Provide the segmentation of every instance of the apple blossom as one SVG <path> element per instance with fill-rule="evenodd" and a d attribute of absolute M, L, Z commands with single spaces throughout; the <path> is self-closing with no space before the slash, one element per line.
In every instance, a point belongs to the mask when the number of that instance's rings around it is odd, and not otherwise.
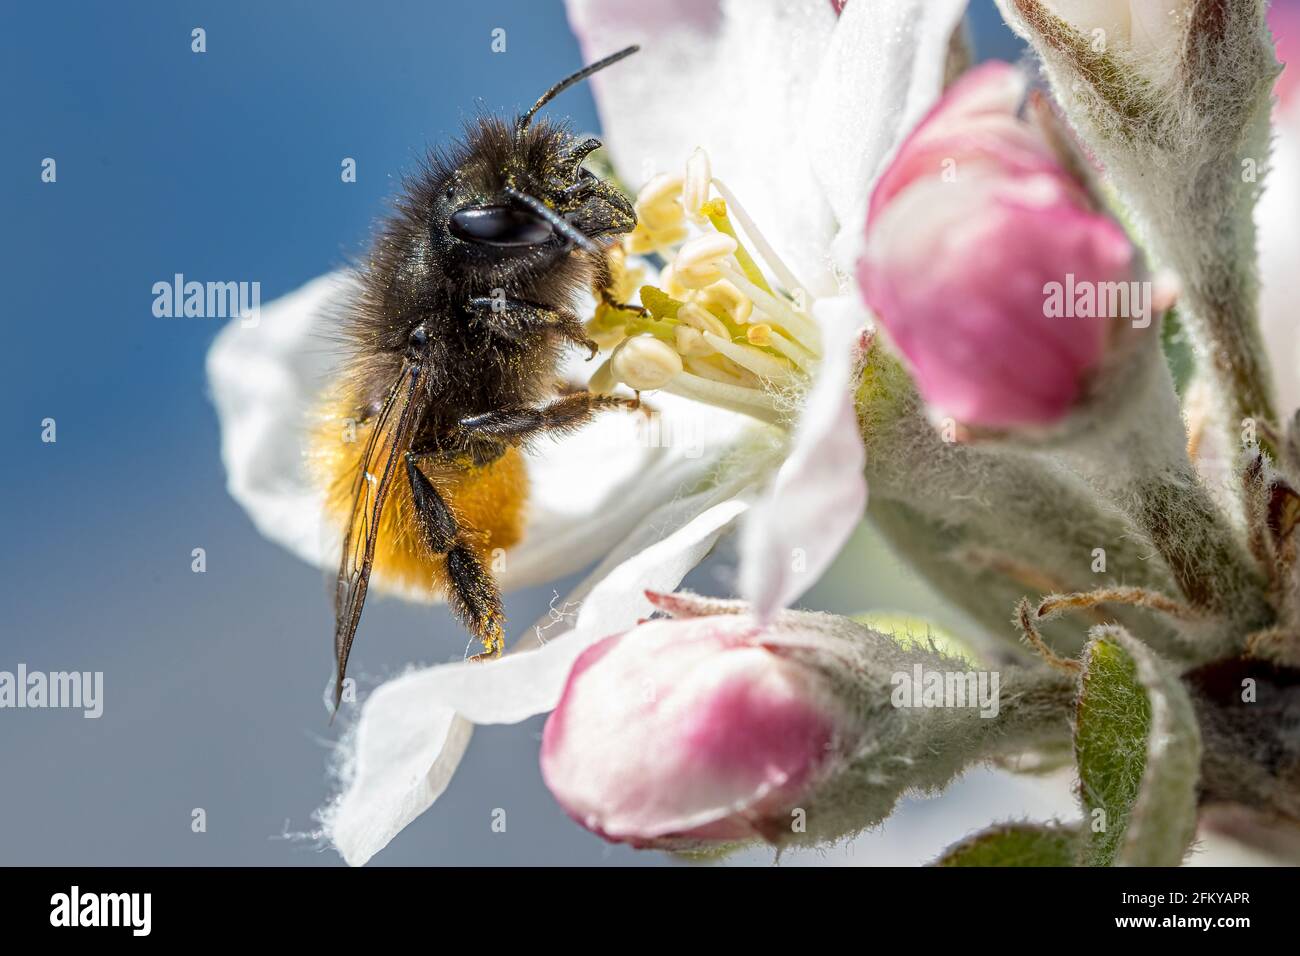
<path fill-rule="evenodd" d="M 988 63 L 963 76 L 903 144 L 873 193 L 859 278 L 865 296 L 894 343 L 906 357 L 920 391 L 937 410 L 966 424 L 990 428 L 1054 425 L 1077 404 L 1099 371 L 1111 345 L 1126 338 L 1122 325 L 1150 325 L 1150 298 L 1143 300 L 1140 259 L 1121 228 L 1104 213 L 1036 121 L 1018 119 L 1028 85 L 1020 72 L 1003 63 Z"/>
<path fill-rule="evenodd" d="M 588 647 L 576 661 L 542 736 L 541 769 L 547 785 L 570 817 L 609 841 L 678 851 L 760 838 L 774 845 L 825 843 L 882 820 L 906 788 L 940 788 L 970 764 L 1060 737 L 1070 688 L 1057 674 L 1011 668 L 981 677 L 964 661 L 830 615 L 783 611 L 764 624 L 744 604 L 684 594 L 651 596 L 668 618 L 652 620 Z M 962 701 L 922 697 L 935 675 L 954 686 L 962 675 Z M 967 686 L 983 686 L 984 699 L 965 699 Z"/>
<path fill-rule="evenodd" d="M 593 644 L 576 660 L 559 703 L 546 722 L 540 762 L 546 783 L 571 817 L 607 839 L 662 847 L 690 841 L 743 839 L 789 827 L 792 808 L 802 803 L 818 777 L 855 745 L 863 730 L 826 676 L 762 642 L 762 630 L 747 618 L 727 617 L 672 622 L 659 619 Z"/>
<path fill-rule="evenodd" d="M 591 642 L 629 626 L 648 611 L 644 589 L 671 589 L 742 516 L 740 583 L 768 615 L 804 592 L 834 557 L 862 515 L 866 494 L 851 377 L 865 311 L 847 279 L 852 267 L 836 236 L 857 242 L 856 223 L 874 176 L 905 125 L 926 109 L 941 87 L 949 38 L 964 8 L 963 0 L 860 1 L 843 10 L 809 0 L 797 4 L 691 5 L 690 12 L 597 2 L 573 3 L 569 15 L 590 58 L 613 44 L 642 43 L 617 82 L 595 86 L 609 150 L 625 179 L 638 182 L 665 175 L 640 195 L 646 242 L 662 249 L 698 233 L 704 237 L 654 288 L 664 294 L 692 289 L 675 307 L 686 315 L 640 330 L 631 322 L 596 339 L 614 351 L 595 373 L 575 362 L 567 374 L 600 388 L 665 383 L 647 398 L 668 422 L 684 421 L 705 438 L 703 449 L 645 447 L 611 416 L 554 446 L 542 445 L 527 458 L 533 504 L 522 542 L 505 554 L 505 587 L 544 580 L 604 558 L 553 619 L 525 632 L 521 653 L 483 664 L 451 664 L 408 673 L 373 692 L 343 745 L 344 791 L 322 814 L 325 834 L 351 863 L 362 863 L 438 797 L 463 753 L 469 722 L 515 721 L 554 707 L 570 662 Z M 337 535 L 324 525 L 301 455 L 304 408 L 328 373 L 328 357 L 312 345 L 332 311 L 347 304 L 337 280 L 321 281 L 263 313 L 260 330 L 225 329 L 208 358 L 232 492 L 267 535 L 326 567 L 337 553 Z M 735 250 L 702 207 L 710 204 L 733 227 Z"/>
<path fill-rule="evenodd" d="M 1270 104 L 1278 65 L 1265 19 L 1265 4 L 1256 0 L 1074 0 L 996 0 L 1007 21 L 1039 53 L 1060 106 L 1125 202 L 1141 239 L 1155 261 L 1176 273 L 1181 287 L 1180 314 L 1214 382 L 1214 426 L 1228 436 L 1235 436 L 1245 419 L 1274 423 L 1277 418 L 1269 368 L 1258 324 L 1256 237 L 1253 213 L 1268 169 Z"/>
<path fill-rule="evenodd" d="M 618 301 L 585 304 L 603 361 L 565 366 L 569 385 L 640 394 L 669 431 L 685 422 L 699 441 L 661 444 L 625 430 L 637 416 L 613 416 L 526 457 L 533 504 L 521 542 L 505 554 L 501 583 L 515 587 L 598 562 L 587 578 L 501 660 L 414 668 L 371 692 L 338 748 L 342 790 L 319 814 L 322 836 L 351 864 L 365 863 L 448 787 L 475 724 L 515 722 L 552 710 L 540 755 L 545 782 L 572 817 L 606 839 L 665 849 L 709 848 L 745 840 L 821 845 L 882 821 L 905 791 L 939 789 L 972 763 L 1061 743 L 1073 713 L 1087 811 L 1118 774 L 1134 800 L 1105 808 L 1121 826 L 1104 839 L 1072 825 L 1033 831 L 1074 851 L 1125 838 L 1121 861 L 1176 862 L 1187 847 L 1199 792 L 1293 815 L 1292 761 L 1258 762 L 1260 725 L 1232 702 L 1192 710 L 1182 684 L 1199 671 L 1213 691 L 1248 652 L 1287 661 L 1299 633 L 1293 517 L 1299 496 L 1257 451 L 1245 472 L 1241 525 L 1215 506 L 1187 461 L 1179 400 L 1155 330 L 1163 301 L 1081 311 L 1073 290 L 1142 281 L 1144 260 L 1103 207 L 1084 161 L 1038 95 L 1023 114 L 1024 79 L 1002 64 L 977 69 L 934 105 L 964 59 L 951 49 L 962 0 L 777 0 L 654 4 L 572 0 L 568 14 L 588 59 L 634 42 L 643 53 L 593 84 L 613 165 L 635 192 L 638 229 L 626 238 Z M 1184 4 L 1002 0 L 1042 53 L 1070 120 L 1155 248 L 1180 271 L 1203 342 L 1215 344 L 1219 390 L 1239 412 L 1268 404 L 1249 325 L 1251 181 L 1235 194 L 1236 159 L 1259 145 L 1259 85 L 1272 57 L 1259 43 L 1258 3 Z M 300 454 L 304 411 L 329 369 L 314 340 L 350 293 L 341 279 L 320 280 L 264 312 L 260 329 L 227 328 L 208 357 L 232 492 L 264 533 L 318 564 L 337 554 Z M 977 672 L 967 658 L 831 616 L 788 610 L 827 567 L 863 513 L 870 479 L 875 527 L 947 597 L 996 671 Z M 738 602 L 668 594 L 732 529 L 739 528 Z M 995 690 L 987 710 L 895 692 L 928 676 L 986 677 Z M 922 399 L 964 422 L 955 442 L 937 431 Z M 912 381 L 885 338 L 912 364 Z M 1117 621 L 1088 631 L 1089 615 Z"/>

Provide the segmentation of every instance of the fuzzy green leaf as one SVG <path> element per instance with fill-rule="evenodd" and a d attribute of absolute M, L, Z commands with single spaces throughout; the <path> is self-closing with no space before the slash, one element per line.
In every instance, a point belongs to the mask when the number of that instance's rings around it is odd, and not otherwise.
<path fill-rule="evenodd" d="M 1173 669 L 1144 644 L 1117 626 L 1096 628 L 1083 656 L 1085 669 L 1076 711 L 1075 748 L 1085 813 L 1087 840 L 1083 855 L 1085 864 L 1096 866 L 1123 865 L 1178 866 L 1195 833 L 1196 811 L 1195 791 L 1200 759 L 1200 741 L 1192 706 Z"/>
<path fill-rule="evenodd" d="M 1196 369 L 1196 362 L 1193 346 L 1176 308 L 1166 313 L 1161 326 L 1163 350 L 1178 394 L 1183 397 Z"/>
<path fill-rule="evenodd" d="M 1079 840 L 1079 831 L 1065 826 L 1022 823 L 1000 824 L 970 836 L 949 848 L 933 865 L 945 867 L 1064 867 L 1076 865 Z"/>

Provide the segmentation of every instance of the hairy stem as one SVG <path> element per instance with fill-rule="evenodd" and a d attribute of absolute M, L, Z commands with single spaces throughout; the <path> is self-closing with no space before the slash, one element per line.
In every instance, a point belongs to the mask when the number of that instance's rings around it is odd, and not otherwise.
<path fill-rule="evenodd" d="M 1198 334 L 1205 363 L 1221 401 L 1219 427 L 1226 432 L 1231 448 L 1239 444 L 1241 431 L 1251 421 L 1275 426 L 1278 421 L 1270 371 L 1254 305 L 1257 295 L 1253 282 L 1230 274 L 1228 268 L 1220 268 L 1185 293 L 1184 310 Z M 1254 428 L 1260 446 L 1276 461 L 1278 454 L 1269 437 L 1269 428 Z"/>
<path fill-rule="evenodd" d="M 1147 537 L 1163 559 L 1187 604 L 1208 618 L 1196 639 L 1204 660 L 1241 650 L 1244 635 L 1271 624 L 1275 614 L 1267 598 L 1265 582 L 1236 532 L 1203 487 L 1186 453 L 1186 440 L 1176 393 L 1156 337 L 1150 336 L 1131 357 L 1122 377 L 1126 384 L 1121 403 L 1099 415 L 1095 428 L 1043 454 L 1055 459 L 1085 480 L 1100 498 L 1123 512 Z"/>
<path fill-rule="evenodd" d="M 905 371 L 883 348 L 875 347 L 867 357 L 859 399 L 859 417 L 868 454 L 867 476 L 872 490 L 869 515 L 894 549 L 945 597 L 970 616 L 990 638 L 1023 652 L 1011 615 L 1020 598 L 1055 591 L 1089 591 L 1105 586 L 1131 585 L 1157 591 L 1172 591 L 1174 580 L 1161 561 L 1150 559 L 1150 547 L 1120 513 L 1103 507 L 1091 490 L 1077 477 L 1023 449 L 947 441 L 930 421 Z M 1137 608 L 1107 607 L 1106 618 L 1139 627 L 1162 653 L 1173 659 L 1197 659 L 1172 629 Z M 1093 617 L 1077 615 L 1046 625 L 1043 634 L 1056 651 L 1070 655 L 1080 650 Z"/>

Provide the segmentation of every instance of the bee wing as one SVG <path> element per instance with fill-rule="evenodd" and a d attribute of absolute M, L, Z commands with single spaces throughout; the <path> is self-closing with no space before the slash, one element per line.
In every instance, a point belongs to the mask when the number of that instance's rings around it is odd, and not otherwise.
<path fill-rule="evenodd" d="M 354 485 L 352 506 L 344 534 L 341 562 L 335 590 L 335 650 L 337 665 L 335 709 L 340 703 L 346 666 L 366 596 L 383 509 L 400 459 L 409 447 L 411 435 L 423 409 L 417 397 L 423 386 L 424 374 L 422 363 L 409 362 L 404 368 L 374 422 Z"/>

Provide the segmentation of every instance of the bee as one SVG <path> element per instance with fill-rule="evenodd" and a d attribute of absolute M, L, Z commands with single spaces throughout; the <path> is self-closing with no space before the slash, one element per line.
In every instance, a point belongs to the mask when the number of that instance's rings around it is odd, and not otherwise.
<path fill-rule="evenodd" d="M 504 645 L 502 600 L 490 559 L 521 540 L 529 485 L 522 451 L 533 438 L 576 430 L 604 408 L 637 407 L 637 399 L 559 389 L 559 364 L 565 349 L 576 345 L 597 353 L 574 306 L 587 289 L 614 307 L 639 310 L 613 301 L 617 238 L 637 225 L 632 204 L 616 185 L 582 166 L 601 141 L 576 137 L 565 124 L 535 119 L 539 110 L 567 88 L 637 51 L 634 45 L 586 67 L 551 87 L 513 123 L 492 115 L 475 120 L 449 149 L 434 151 L 381 223 L 366 260 L 358 266 L 358 293 L 340 319 L 338 334 L 345 353 L 337 386 L 324 401 L 312 457 L 325 494 L 327 517 L 344 530 L 335 594 L 336 707 L 373 569 L 401 589 L 436 587 L 484 650 L 473 659 L 499 655 Z M 352 422 L 351 440 L 340 441 L 337 422 Z"/>

